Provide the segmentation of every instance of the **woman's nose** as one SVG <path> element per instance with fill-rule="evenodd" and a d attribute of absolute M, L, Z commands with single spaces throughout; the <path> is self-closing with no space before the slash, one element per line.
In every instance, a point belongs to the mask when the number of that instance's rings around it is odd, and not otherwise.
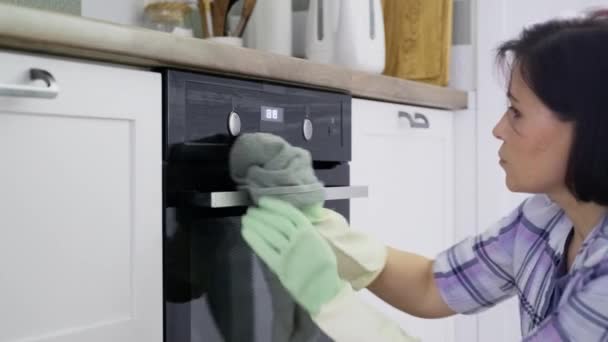
<path fill-rule="evenodd" d="M 503 135 L 503 128 L 505 119 L 505 115 L 503 114 L 500 119 L 494 127 L 492 131 L 493 136 L 498 139 L 500 140 L 504 140 Z"/>

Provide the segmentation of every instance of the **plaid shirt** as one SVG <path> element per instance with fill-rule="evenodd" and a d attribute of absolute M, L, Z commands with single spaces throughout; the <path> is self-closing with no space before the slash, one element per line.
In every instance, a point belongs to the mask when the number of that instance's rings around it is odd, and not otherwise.
<path fill-rule="evenodd" d="M 557 266 L 565 255 L 564 246 L 573 225 L 562 209 L 544 195 L 536 195 L 525 200 L 519 207 L 482 234 L 466 239 L 440 254 L 434 262 L 435 281 L 446 303 L 456 312 L 468 314 L 486 309 L 509 297 L 517 295 L 519 299 L 522 337 L 524 341 L 608 341 L 608 217 L 604 218 L 585 240 L 569 272 L 563 289 L 556 291 Z M 552 298 L 554 291 L 562 295 L 558 298 Z"/>

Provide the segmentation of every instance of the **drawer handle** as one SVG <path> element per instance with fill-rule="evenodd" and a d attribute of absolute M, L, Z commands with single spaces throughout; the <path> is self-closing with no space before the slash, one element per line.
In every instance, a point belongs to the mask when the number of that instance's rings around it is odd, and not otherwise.
<path fill-rule="evenodd" d="M 33 68 L 29 70 L 31 81 L 40 80 L 45 82 L 47 86 L 43 88 L 43 87 L 19 85 L 5 84 L 0 84 L 0 96 L 8 96 L 27 97 L 51 99 L 57 97 L 59 93 L 59 88 L 52 74 L 45 70 Z"/>
<path fill-rule="evenodd" d="M 428 119 L 425 115 L 419 113 L 415 113 L 415 115 L 413 119 L 410 114 L 406 112 L 402 111 L 398 112 L 398 114 L 399 119 L 405 118 L 409 121 L 411 129 L 412 128 L 422 128 L 426 129 L 430 127 L 430 123 Z"/>

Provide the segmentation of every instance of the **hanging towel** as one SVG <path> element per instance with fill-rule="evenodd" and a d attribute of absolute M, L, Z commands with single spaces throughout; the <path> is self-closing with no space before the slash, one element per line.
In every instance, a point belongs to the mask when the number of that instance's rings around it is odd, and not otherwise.
<path fill-rule="evenodd" d="M 383 0 L 383 10 L 385 25 L 386 53 L 386 66 L 384 71 L 386 75 L 444 86 L 448 84 L 449 73 L 450 53 L 452 41 L 452 24 L 453 0 Z"/>
<path fill-rule="evenodd" d="M 230 152 L 229 163 L 231 176 L 239 188 L 247 191 L 255 203 L 263 196 L 272 196 L 286 201 L 297 207 L 301 207 L 324 202 L 323 184 L 315 176 L 310 153 L 304 149 L 292 146 L 281 137 L 267 133 L 248 133 L 241 136 L 236 140 Z"/>

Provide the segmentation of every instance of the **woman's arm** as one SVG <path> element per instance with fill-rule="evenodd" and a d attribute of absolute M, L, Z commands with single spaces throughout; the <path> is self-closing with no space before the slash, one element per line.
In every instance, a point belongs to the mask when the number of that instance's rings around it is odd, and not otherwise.
<path fill-rule="evenodd" d="M 423 318 L 437 318 L 446 317 L 455 314 L 443 300 L 435 283 L 433 272 L 433 260 L 415 254 L 388 248 L 388 255 L 386 264 L 383 270 L 375 280 L 368 286 L 369 290 L 386 302 L 399 309 L 412 315 Z"/>
<path fill-rule="evenodd" d="M 547 201 L 543 194 L 528 199 L 481 234 L 469 237 L 446 249 L 432 260 L 419 255 L 388 248 L 388 256 L 384 269 L 368 287 L 373 293 L 396 308 L 415 316 L 426 318 L 437 318 L 449 316 L 455 313 L 475 313 L 490 307 L 516 294 L 514 257 L 515 253 L 514 248 L 518 230 L 527 212 L 536 217 L 545 213 L 552 203 Z"/>

